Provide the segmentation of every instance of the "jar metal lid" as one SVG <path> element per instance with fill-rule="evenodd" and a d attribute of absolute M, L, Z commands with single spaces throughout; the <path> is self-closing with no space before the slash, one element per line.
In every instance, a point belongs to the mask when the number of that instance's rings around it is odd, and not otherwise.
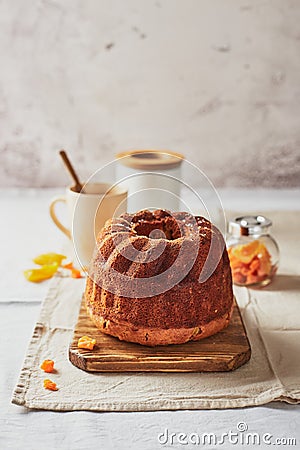
<path fill-rule="evenodd" d="M 134 169 L 145 170 L 160 170 L 169 169 L 180 166 L 184 159 L 184 157 L 182 154 L 167 150 L 152 150 L 134 150 L 122 152 L 117 154 L 116 157 L 122 165 L 124 165 Z"/>
<path fill-rule="evenodd" d="M 229 233 L 235 236 L 245 236 L 266 233 L 268 229 L 272 224 L 271 220 L 261 215 L 255 216 L 244 216 L 238 217 L 233 220 L 229 221 Z"/>

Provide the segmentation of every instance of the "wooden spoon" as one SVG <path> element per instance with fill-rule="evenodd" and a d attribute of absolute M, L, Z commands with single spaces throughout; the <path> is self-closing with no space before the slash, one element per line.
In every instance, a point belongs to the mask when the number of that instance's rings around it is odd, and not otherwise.
<path fill-rule="evenodd" d="M 74 187 L 77 192 L 79 192 L 83 191 L 83 185 L 80 181 L 77 174 L 74 169 L 65 151 L 63 150 L 62 149 L 59 153 L 65 165 L 71 176 L 74 181 Z"/>

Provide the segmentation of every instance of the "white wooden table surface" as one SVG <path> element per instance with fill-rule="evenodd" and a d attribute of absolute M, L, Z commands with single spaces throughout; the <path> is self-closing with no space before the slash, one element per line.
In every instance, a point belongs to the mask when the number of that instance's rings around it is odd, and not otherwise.
<path fill-rule="evenodd" d="M 55 190 L 24 190 L 13 189 L 0 191 L 0 272 L 0 450 L 21 449 L 26 450 L 45 449 L 147 449 L 152 450 L 158 448 L 195 448 L 195 445 L 184 445 L 177 442 L 179 433 L 187 433 L 187 439 L 193 434 L 214 433 L 218 436 L 231 430 L 235 432 L 239 421 L 247 424 L 249 433 L 258 433 L 262 437 L 265 432 L 272 435 L 269 442 L 275 442 L 276 438 L 297 438 L 297 446 L 286 445 L 285 448 L 300 448 L 300 407 L 281 403 L 274 403 L 264 406 L 244 409 L 131 413 L 109 413 L 75 412 L 63 413 L 44 411 L 32 411 L 10 404 L 11 393 L 16 383 L 28 342 L 40 308 L 41 302 L 48 288 L 48 281 L 37 285 L 29 283 L 24 279 L 22 271 L 32 265 L 31 259 L 39 253 L 50 251 L 60 251 L 65 239 L 51 222 L 48 215 L 48 204 L 51 197 L 61 191 Z M 225 208 L 245 211 L 245 198 L 248 210 L 287 209 L 300 209 L 300 191 L 264 191 L 256 192 L 244 191 L 238 190 L 223 190 L 219 192 Z M 173 445 L 159 443 L 157 436 L 165 430 L 176 434 Z M 266 448 L 270 446 L 263 443 L 259 446 L 231 444 L 228 441 L 219 448 Z M 206 445 L 205 448 L 217 448 Z"/>

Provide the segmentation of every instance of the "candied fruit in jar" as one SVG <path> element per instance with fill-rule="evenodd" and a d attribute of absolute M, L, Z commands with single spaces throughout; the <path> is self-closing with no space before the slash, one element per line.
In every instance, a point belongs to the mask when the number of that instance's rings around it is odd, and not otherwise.
<path fill-rule="evenodd" d="M 234 219 L 229 225 L 230 237 L 227 241 L 228 253 L 232 274 L 234 284 L 249 286 L 264 286 L 270 283 L 277 270 L 279 258 L 279 251 L 275 240 L 269 235 L 268 230 L 273 222 L 262 216 L 247 216 Z"/>

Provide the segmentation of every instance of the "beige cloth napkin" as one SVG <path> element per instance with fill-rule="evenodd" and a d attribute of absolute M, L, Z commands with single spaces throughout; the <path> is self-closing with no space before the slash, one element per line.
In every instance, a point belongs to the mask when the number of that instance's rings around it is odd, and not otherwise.
<path fill-rule="evenodd" d="M 300 212 L 278 212 L 266 214 L 274 221 L 274 234 L 278 241 L 281 251 L 281 266 L 278 274 L 272 285 L 261 290 L 251 290 L 244 288 L 236 288 L 235 292 L 242 314 L 252 349 L 251 360 L 245 365 L 233 372 L 221 373 L 115 373 L 93 374 L 82 371 L 71 364 L 68 359 L 68 349 L 77 317 L 85 280 L 78 280 L 56 277 L 43 304 L 40 316 L 30 343 L 21 374 L 12 399 L 13 403 L 31 408 L 63 411 L 78 410 L 119 411 L 135 411 L 230 408 L 259 405 L 278 400 L 294 403 L 300 403 L 300 258 L 300 243 L 299 234 Z M 48 358 L 55 359 L 57 372 L 49 377 L 58 384 L 59 390 L 55 392 L 47 391 L 42 387 L 45 375 L 39 368 L 41 361 Z"/>

